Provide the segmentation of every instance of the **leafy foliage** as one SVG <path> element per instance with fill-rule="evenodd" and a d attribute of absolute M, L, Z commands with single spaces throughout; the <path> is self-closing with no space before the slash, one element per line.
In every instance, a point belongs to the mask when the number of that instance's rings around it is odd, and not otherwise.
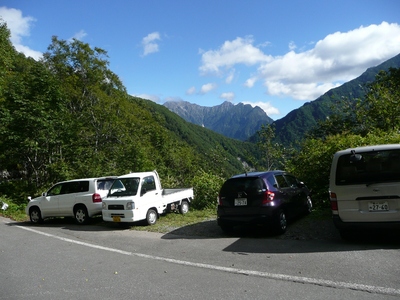
<path fill-rule="evenodd" d="M 298 148 L 306 136 L 314 129 L 318 129 L 320 122 L 324 122 L 327 118 L 339 111 L 344 112 L 349 112 L 354 113 L 357 107 L 355 102 L 363 101 L 369 89 L 369 84 L 375 81 L 375 77 L 381 71 L 387 72 L 391 68 L 400 68 L 400 53 L 398 55 L 387 61 L 375 67 L 369 69 L 360 76 L 336 88 L 332 89 L 314 101 L 306 103 L 301 107 L 292 111 L 285 117 L 274 122 L 276 129 L 275 135 L 276 135 L 275 141 L 287 147 L 292 146 Z M 332 122 L 332 126 L 336 126 L 335 119 Z M 358 127 L 362 124 L 356 124 Z"/>
<path fill-rule="evenodd" d="M 400 88 L 400 69 L 389 69 L 388 72 L 383 71 L 378 74 L 375 81 L 368 85 L 369 89 L 366 94 L 364 99 L 352 104 L 358 108 L 344 113 L 338 112 L 325 121 L 320 123 L 319 128 L 314 133 L 304 140 L 297 154 L 290 159 L 287 165 L 287 169 L 303 180 L 313 189 L 314 201 L 317 206 L 324 207 L 328 206 L 328 198 L 329 176 L 331 162 L 334 153 L 340 150 L 360 146 L 382 144 L 400 143 L 400 133 L 398 129 L 400 128 L 399 107 L 400 96 L 399 92 Z"/>
<path fill-rule="evenodd" d="M 0 132 L 3 137 L 0 141 L 0 194 L 11 198 L 16 203 L 24 203 L 27 195 L 35 196 L 55 182 L 69 179 L 123 174 L 134 171 L 145 171 L 157 169 L 165 187 L 189 186 L 193 184 L 202 197 L 197 196 L 198 201 L 208 202 L 208 192 L 214 194 L 220 179 L 243 171 L 243 162 L 257 159 L 260 155 L 256 145 L 227 138 L 209 130 L 185 121 L 164 107 L 153 102 L 128 95 L 125 88 L 117 75 L 110 71 L 107 52 L 77 40 L 67 41 L 53 37 L 48 50 L 40 61 L 35 61 L 15 51 L 9 40 L 9 32 L 4 23 L 0 23 Z M 204 182 L 214 183 L 207 191 L 196 186 Z"/>
<path fill-rule="evenodd" d="M 221 187 L 224 182 L 224 178 L 219 176 L 204 172 L 200 172 L 200 173 L 194 176 L 192 183 L 194 190 L 195 198 L 192 204 L 193 208 L 202 210 L 203 209 L 216 209 L 217 201 L 218 194 Z"/>

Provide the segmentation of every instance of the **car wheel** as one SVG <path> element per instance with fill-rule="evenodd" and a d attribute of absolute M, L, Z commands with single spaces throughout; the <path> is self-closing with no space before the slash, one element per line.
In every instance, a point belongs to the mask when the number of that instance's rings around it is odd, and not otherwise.
<path fill-rule="evenodd" d="M 149 209 L 146 216 L 146 221 L 148 225 L 154 225 L 156 222 L 158 217 L 157 212 L 153 209 Z"/>
<path fill-rule="evenodd" d="M 81 225 L 86 224 L 88 223 L 89 219 L 89 217 L 87 209 L 85 206 L 78 206 L 75 210 L 74 215 L 76 223 Z"/>
<path fill-rule="evenodd" d="M 286 232 L 287 226 L 287 220 L 286 215 L 284 211 L 285 210 L 280 210 L 277 215 L 276 222 L 276 230 L 278 234 L 282 234 Z"/>
<path fill-rule="evenodd" d="M 189 210 L 189 202 L 185 200 L 184 199 L 181 203 L 180 207 L 179 205 L 179 210 L 181 214 L 186 214 Z"/>
<path fill-rule="evenodd" d="M 312 211 L 313 206 L 312 201 L 310 196 L 307 196 L 307 200 L 305 210 L 306 208 L 306 214 L 310 214 Z"/>
<path fill-rule="evenodd" d="M 34 207 L 32 208 L 31 208 L 29 213 L 30 221 L 35 224 L 39 224 L 43 222 L 43 218 L 42 218 L 40 209 L 38 207 Z"/>

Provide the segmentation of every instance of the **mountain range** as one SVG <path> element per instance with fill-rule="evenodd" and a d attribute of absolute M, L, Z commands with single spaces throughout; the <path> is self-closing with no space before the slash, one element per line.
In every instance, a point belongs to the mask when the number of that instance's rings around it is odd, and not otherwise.
<path fill-rule="evenodd" d="M 252 105 L 240 103 L 235 105 L 230 102 L 226 101 L 219 105 L 211 107 L 205 107 L 185 101 L 168 101 L 163 105 L 171 111 L 177 114 L 188 122 L 210 129 L 225 136 L 243 141 L 247 140 L 252 136 L 260 129 L 262 124 L 269 124 L 274 121 L 261 108 L 257 106 L 253 108 Z"/>
<path fill-rule="evenodd" d="M 187 121 L 207 128 L 228 137 L 244 141 L 248 140 L 253 141 L 257 140 L 256 134 L 263 124 L 274 124 L 276 129 L 275 135 L 276 141 L 286 146 L 297 144 L 304 138 L 306 134 L 318 124 L 318 121 L 323 120 L 327 117 L 332 114 L 334 106 L 340 106 L 340 100 L 343 99 L 353 100 L 358 98 L 361 99 L 365 96 L 365 86 L 370 82 L 374 81 L 376 75 L 382 70 L 386 71 L 390 68 L 400 68 L 400 53 L 398 55 L 377 66 L 369 68 L 360 76 L 336 88 L 330 90 L 313 101 L 306 103 L 299 108 L 292 111 L 282 118 L 274 121 L 259 107 L 254 107 L 240 103 L 236 105 L 229 102 L 225 102 L 220 105 L 209 107 L 201 106 L 184 101 L 175 101 L 167 102 L 163 105 Z"/>

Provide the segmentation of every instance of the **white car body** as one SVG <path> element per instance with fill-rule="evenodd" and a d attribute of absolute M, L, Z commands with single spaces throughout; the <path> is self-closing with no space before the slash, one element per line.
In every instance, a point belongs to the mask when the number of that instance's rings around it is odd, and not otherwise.
<path fill-rule="evenodd" d="M 107 196 L 109 188 L 116 177 L 91 178 L 87 178 L 71 180 L 57 183 L 37 198 L 31 199 L 26 207 L 26 213 L 30 218 L 33 223 L 38 223 L 49 217 L 75 217 L 76 221 L 80 224 L 86 223 L 90 217 L 101 214 L 102 206 L 102 199 Z"/>
<path fill-rule="evenodd" d="M 329 190 L 334 224 L 341 233 L 354 229 L 383 228 L 391 228 L 400 227 L 400 144 L 393 144 L 389 145 L 383 145 L 369 146 L 353 148 L 337 152 L 333 158 L 330 174 L 330 183 Z"/>

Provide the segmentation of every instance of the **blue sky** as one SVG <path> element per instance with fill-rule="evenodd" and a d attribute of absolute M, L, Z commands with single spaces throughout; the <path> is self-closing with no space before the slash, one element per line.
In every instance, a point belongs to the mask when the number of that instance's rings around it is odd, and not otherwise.
<path fill-rule="evenodd" d="M 38 60 L 47 49 L 53 36 L 66 40 L 76 38 L 95 47 L 100 47 L 108 52 L 110 69 L 119 76 L 130 94 L 155 101 L 160 104 L 173 100 L 183 100 L 203 106 L 216 106 L 227 100 L 235 104 L 240 102 L 263 108 L 272 119 L 278 119 L 307 102 L 314 100 L 327 91 L 362 74 L 367 68 L 375 66 L 400 53 L 400 0 L 337 0 L 333 1 L 235 0 L 112 0 L 68 0 L 64 1 L 44 0 L 0 0 L 0 16 L 6 23 L 11 32 L 11 40 L 17 50 Z"/>

